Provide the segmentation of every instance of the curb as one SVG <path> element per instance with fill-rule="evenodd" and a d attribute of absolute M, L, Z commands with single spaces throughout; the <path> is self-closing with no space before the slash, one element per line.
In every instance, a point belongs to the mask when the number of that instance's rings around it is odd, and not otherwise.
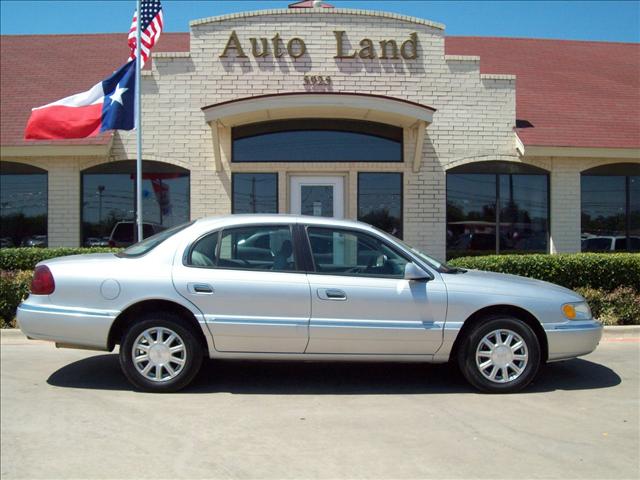
<path fill-rule="evenodd" d="M 630 326 L 604 326 L 604 337 L 631 336 L 640 336 L 640 325 L 634 325 Z M 24 337 L 24 335 L 20 329 L 16 328 L 10 328 L 6 329 L 0 329 L 0 338 L 15 338 Z"/>

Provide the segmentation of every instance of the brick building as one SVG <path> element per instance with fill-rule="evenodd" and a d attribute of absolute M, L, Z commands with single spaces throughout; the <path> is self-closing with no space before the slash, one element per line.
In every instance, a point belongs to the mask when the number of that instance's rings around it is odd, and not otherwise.
<path fill-rule="evenodd" d="M 322 8 L 293 8 L 233 14 L 191 21 L 189 33 L 164 33 L 142 78 L 143 126 L 143 209 L 145 221 L 165 227 L 199 217 L 228 213 L 287 212 L 361 219 L 392 232 L 437 257 L 483 252 L 577 252 L 581 250 L 640 250 L 640 48 L 639 44 L 445 36 L 444 26 L 428 20 L 375 11 Z M 108 239 L 116 223 L 134 218 L 135 132 L 116 132 L 78 141 L 25 141 L 22 134 L 31 108 L 83 91 L 121 65 L 127 56 L 126 34 L 2 36 L 1 134 L 2 246 L 47 244 L 51 246 L 99 245 Z"/>

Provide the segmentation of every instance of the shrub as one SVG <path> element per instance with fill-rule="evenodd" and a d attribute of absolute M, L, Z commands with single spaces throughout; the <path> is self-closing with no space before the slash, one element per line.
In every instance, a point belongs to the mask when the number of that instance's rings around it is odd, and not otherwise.
<path fill-rule="evenodd" d="M 587 253 L 580 254 L 567 254 L 549 255 L 543 254 L 521 255 L 495 255 L 479 257 L 464 257 L 451 260 L 450 265 L 467 268 L 514 274 L 548 281 L 572 289 L 587 287 L 608 291 L 612 291 L 620 287 L 629 287 L 640 290 L 640 254 L 622 253 L 607 254 Z"/>
<path fill-rule="evenodd" d="M 58 248 L 4 248 L 0 249 L 0 270 L 16 271 L 19 270 L 33 270 L 38 262 L 48 259 L 62 256 L 93 253 L 98 253 L 117 252 L 119 249 L 96 247 L 92 248 L 72 248 L 60 247 Z"/>
<path fill-rule="evenodd" d="M 12 272 L 0 270 L 0 328 L 7 328 L 15 326 L 13 322 L 17 307 L 22 300 L 29 292 L 32 275 L 32 271 L 16 271 Z"/>
<path fill-rule="evenodd" d="M 575 290 L 587 300 L 590 306 L 594 317 L 600 320 L 606 325 L 640 325 L 640 292 L 628 287 L 620 287 L 611 292 L 590 288 L 581 288 Z"/>

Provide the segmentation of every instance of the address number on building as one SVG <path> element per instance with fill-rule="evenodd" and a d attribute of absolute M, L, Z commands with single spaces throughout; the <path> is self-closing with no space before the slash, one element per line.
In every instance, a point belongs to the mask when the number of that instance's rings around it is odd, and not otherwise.
<path fill-rule="evenodd" d="M 305 85 L 331 85 L 332 81 L 330 76 L 312 75 L 305 75 L 303 79 Z"/>

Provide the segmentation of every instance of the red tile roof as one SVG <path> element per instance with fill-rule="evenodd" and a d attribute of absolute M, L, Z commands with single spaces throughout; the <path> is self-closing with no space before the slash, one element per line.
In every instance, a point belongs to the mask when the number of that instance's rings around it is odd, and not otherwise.
<path fill-rule="evenodd" d="M 525 146 L 599 147 L 604 148 L 640 148 L 640 44 L 553 40 L 474 37 L 446 37 L 445 53 L 457 55 L 480 55 L 480 73 L 516 74 L 516 111 L 517 125 L 527 124 L 532 126 L 516 129 Z"/>
<path fill-rule="evenodd" d="M 2 35 L 0 45 L 0 129 L 0 145 L 93 145 L 106 144 L 113 134 L 109 133 L 87 139 L 48 141 L 24 141 L 24 130 L 31 108 L 47 104 L 70 95 L 87 90 L 121 66 L 128 58 L 127 34 L 79 35 Z M 189 35 L 185 33 L 163 33 L 153 51 L 189 51 Z"/>
<path fill-rule="evenodd" d="M 445 48 L 447 54 L 481 56 L 481 73 L 517 74 L 516 93 L 518 126 L 531 125 L 525 128 L 518 128 L 518 133 L 525 145 L 583 147 L 640 148 L 640 44 L 476 37 L 446 37 Z M 117 68 L 127 58 L 126 34 L 96 34 L 92 35 L 29 35 L 3 36 L 0 45 L 0 121 L 0 145 L 46 144 L 51 142 L 27 142 L 23 140 L 23 132 L 31 108 L 86 90 Z M 154 51 L 189 51 L 189 33 L 164 33 Z M 104 144 L 111 138 L 108 134 L 97 138 L 59 142 L 54 144 Z"/>

